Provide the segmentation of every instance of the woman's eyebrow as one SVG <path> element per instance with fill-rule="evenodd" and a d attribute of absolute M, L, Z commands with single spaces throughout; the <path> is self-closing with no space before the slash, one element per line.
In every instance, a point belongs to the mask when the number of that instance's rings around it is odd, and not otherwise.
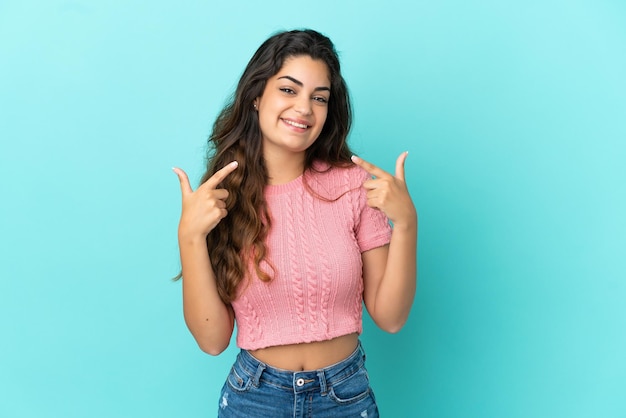
<path fill-rule="evenodd" d="M 301 87 L 303 86 L 303 83 L 300 81 L 290 76 L 286 75 L 278 78 L 279 79 L 287 79 L 291 81 Z M 323 87 L 317 87 L 313 90 L 316 91 L 330 91 L 330 88 L 325 86 L 321 86 Z"/>

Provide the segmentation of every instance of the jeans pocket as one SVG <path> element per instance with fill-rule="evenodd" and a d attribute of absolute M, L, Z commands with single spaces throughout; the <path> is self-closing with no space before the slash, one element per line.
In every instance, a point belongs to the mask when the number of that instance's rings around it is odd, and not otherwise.
<path fill-rule="evenodd" d="M 244 392 L 248 390 L 251 385 L 252 379 L 244 373 L 240 372 L 238 373 L 234 366 L 230 372 L 227 378 L 227 383 L 231 389 L 237 392 Z"/>
<path fill-rule="evenodd" d="M 366 398 L 371 392 L 368 375 L 365 369 L 361 367 L 358 371 L 348 378 L 339 383 L 332 386 L 328 394 L 329 398 L 340 405 L 344 405 L 357 402 Z"/>

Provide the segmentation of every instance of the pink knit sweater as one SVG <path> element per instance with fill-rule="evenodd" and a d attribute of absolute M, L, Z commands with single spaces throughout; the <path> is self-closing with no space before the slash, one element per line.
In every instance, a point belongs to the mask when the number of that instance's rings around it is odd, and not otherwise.
<path fill-rule="evenodd" d="M 328 199 L 337 199 L 330 202 L 315 196 L 306 189 L 302 176 L 287 184 L 266 186 L 265 194 L 271 215 L 272 226 L 267 241 L 269 261 L 273 269 L 266 264 L 261 266 L 274 278 L 269 282 L 262 282 L 252 270 L 240 287 L 236 300 L 232 304 L 237 322 L 237 345 L 241 348 L 251 350 L 280 345 L 328 340 L 339 336 L 362 331 L 362 296 L 363 288 L 361 252 L 388 244 L 392 230 L 384 213 L 367 206 L 365 191 L 360 185 L 371 176 L 360 168 L 355 166 L 347 169 L 334 168 L 323 173 L 306 174 L 306 182 L 315 193 Z"/>

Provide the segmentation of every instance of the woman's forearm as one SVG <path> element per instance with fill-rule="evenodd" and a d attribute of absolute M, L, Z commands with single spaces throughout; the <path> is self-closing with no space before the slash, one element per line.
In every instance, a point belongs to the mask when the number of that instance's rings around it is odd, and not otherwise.
<path fill-rule="evenodd" d="M 416 293 L 417 273 L 416 259 L 417 243 L 417 218 L 414 224 L 405 226 L 395 226 L 392 235 L 384 274 L 377 298 L 377 306 L 384 308 L 382 315 L 388 324 L 388 332 L 398 332 L 407 320 Z"/>
<path fill-rule="evenodd" d="M 218 293 L 214 272 L 209 258 L 205 239 L 188 240 L 179 238 L 179 243 L 182 269 L 183 305 L 185 321 L 190 331 L 201 349 L 212 355 L 216 355 L 225 350 L 229 343 L 232 335 L 234 324 L 234 316 L 231 308 L 222 301 Z"/>
<path fill-rule="evenodd" d="M 414 222 L 403 225 L 395 225 L 389 246 L 383 247 L 364 253 L 364 264 L 366 276 L 365 301 L 368 311 L 375 322 L 381 329 L 393 333 L 398 332 L 404 325 L 410 312 L 416 291 L 417 269 L 416 265 L 417 235 L 417 217 Z"/>

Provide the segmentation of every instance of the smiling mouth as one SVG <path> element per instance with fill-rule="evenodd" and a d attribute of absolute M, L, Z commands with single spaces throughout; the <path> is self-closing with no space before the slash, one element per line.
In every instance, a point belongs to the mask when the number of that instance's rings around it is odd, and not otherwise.
<path fill-rule="evenodd" d="M 309 128 L 309 125 L 303 124 L 289 120 L 285 119 L 283 119 L 284 122 L 289 125 L 292 126 L 297 127 L 295 128 L 305 129 Z"/>

